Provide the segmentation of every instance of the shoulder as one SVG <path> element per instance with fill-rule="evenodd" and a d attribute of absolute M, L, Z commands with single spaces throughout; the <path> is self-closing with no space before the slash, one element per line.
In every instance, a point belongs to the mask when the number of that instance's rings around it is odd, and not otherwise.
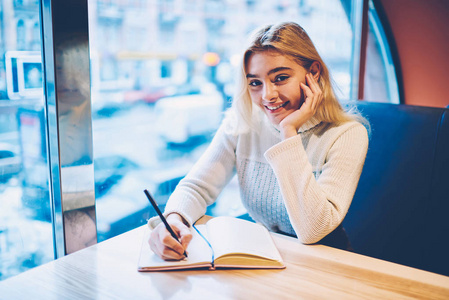
<path fill-rule="evenodd" d="M 315 133 L 316 137 L 315 141 L 320 144 L 323 149 L 334 149 L 342 147 L 343 149 L 354 148 L 363 149 L 363 150 L 367 149 L 369 140 L 368 136 L 368 132 L 365 126 L 359 122 L 355 121 L 349 121 L 340 124 L 322 123 L 316 128 Z"/>
<path fill-rule="evenodd" d="M 367 152 L 369 143 L 369 139 L 368 132 L 365 126 L 360 123 L 356 121 L 349 121 L 351 122 L 346 122 L 335 127 L 334 130 L 335 137 L 331 147 L 331 149 L 344 149 L 345 155 L 356 157 L 365 157 Z"/>
<path fill-rule="evenodd" d="M 318 131 L 319 131 L 324 135 L 337 137 L 342 135 L 360 137 L 364 137 L 368 138 L 368 132 L 366 127 L 357 121 L 349 121 L 340 124 L 336 124 L 324 123 L 320 124 Z"/>
<path fill-rule="evenodd" d="M 368 139 L 368 131 L 366 127 L 364 125 L 357 121 L 349 121 L 338 126 L 339 130 L 342 134 L 350 135 L 353 136 L 357 138 L 364 138 Z"/>

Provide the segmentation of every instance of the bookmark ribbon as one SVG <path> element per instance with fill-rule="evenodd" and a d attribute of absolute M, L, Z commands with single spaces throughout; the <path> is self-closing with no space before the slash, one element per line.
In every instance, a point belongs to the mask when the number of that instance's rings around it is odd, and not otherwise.
<path fill-rule="evenodd" d="M 206 242 L 210 248 L 212 253 L 212 255 L 211 268 L 209 269 L 214 270 L 215 268 L 214 262 L 215 258 L 214 253 L 214 249 L 212 247 L 210 243 L 200 231 L 196 228 L 195 224 L 192 225 L 192 226 L 197 232 Z"/>

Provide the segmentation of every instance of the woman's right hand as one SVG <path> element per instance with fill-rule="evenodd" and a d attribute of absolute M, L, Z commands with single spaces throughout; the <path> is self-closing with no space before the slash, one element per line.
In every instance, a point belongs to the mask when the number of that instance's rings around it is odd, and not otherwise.
<path fill-rule="evenodd" d="M 180 241 L 180 243 L 174 239 L 165 227 L 162 222 L 153 229 L 150 236 L 149 243 L 151 250 L 156 254 L 165 260 L 180 260 L 184 258 L 184 254 L 185 250 L 192 239 L 192 235 L 190 229 L 184 223 L 181 216 L 175 213 L 174 213 L 167 216 L 167 221 L 177 236 Z"/>
<path fill-rule="evenodd" d="M 284 118 L 280 123 L 280 129 L 281 133 L 285 139 L 297 135 L 299 128 L 315 115 L 317 111 L 323 100 L 323 93 L 317 81 L 311 73 L 307 73 L 305 77 L 307 84 L 301 82 L 300 86 L 305 99 L 299 109 L 293 112 Z"/>

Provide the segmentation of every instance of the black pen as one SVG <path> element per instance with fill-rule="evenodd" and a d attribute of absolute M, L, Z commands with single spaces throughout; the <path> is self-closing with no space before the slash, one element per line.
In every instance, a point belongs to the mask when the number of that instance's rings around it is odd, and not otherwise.
<path fill-rule="evenodd" d="M 174 239 L 180 243 L 180 242 L 177 236 L 173 230 L 168 223 L 158 207 L 157 204 L 150 194 L 146 188 L 144 191 L 144 192 L 150 202 L 156 211 L 160 218 L 164 224 L 166 228 Z M 187 257 L 187 254 L 184 250 L 184 256 Z"/>

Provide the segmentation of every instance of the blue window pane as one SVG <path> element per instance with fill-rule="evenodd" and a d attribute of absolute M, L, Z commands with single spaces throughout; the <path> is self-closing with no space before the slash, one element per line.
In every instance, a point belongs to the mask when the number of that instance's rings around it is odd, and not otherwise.
<path fill-rule="evenodd" d="M 46 135 L 43 92 L 43 79 L 41 59 L 40 47 L 38 2 L 34 1 L 15 1 L 14 5 L 1 7 L 3 18 L 0 18 L 0 27 L 4 30 L 0 36 L 0 184 L 0 281 L 48 261 L 54 259 L 53 240 L 48 183 L 48 169 L 46 150 Z M 27 21 L 14 20 L 15 16 L 27 15 Z M 9 39 L 13 35 L 17 39 Z"/>
<path fill-rule="evenodd" d="M 378 102 L 399 103 L 399 95 L 398 86 L 395 68 L 386 36 L 379 18 L 372 1 L 369 1 L 369 26 L 367 48 L 364 89 L 364 99 L 368 101 Z"/>

